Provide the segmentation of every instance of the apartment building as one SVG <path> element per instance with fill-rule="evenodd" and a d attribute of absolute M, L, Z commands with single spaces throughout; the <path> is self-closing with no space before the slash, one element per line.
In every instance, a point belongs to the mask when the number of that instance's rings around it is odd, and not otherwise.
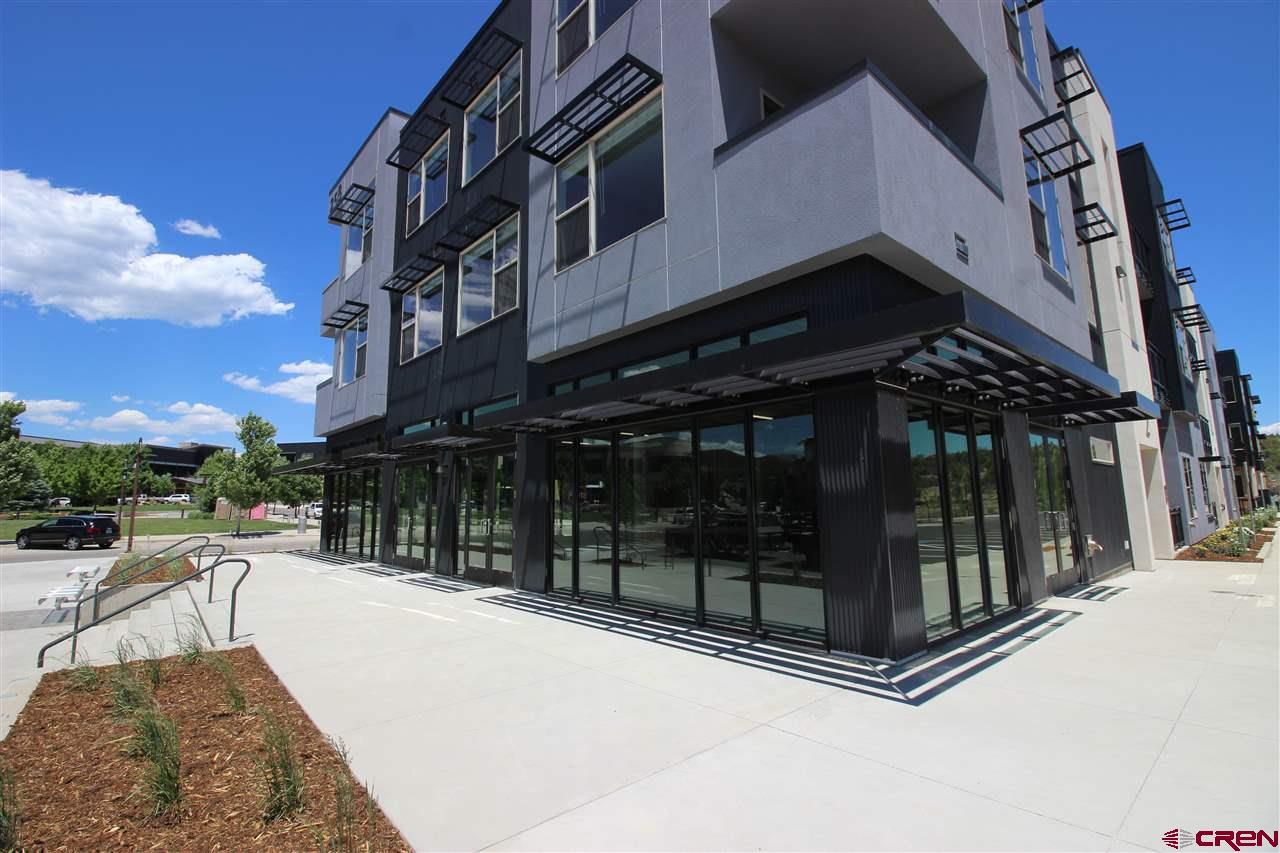
<path fill-rule="evenodd" d="M 289 468 L 326 473 L 325 548 L 453 577 L 647 612 L 879 659 L 901 659 L 1015 609 L 1172 549 L 1168 514 L 1148 512 L 1146 497 L 1164 490 L 1162 413 L 1143 350 L 1147 341 L 1124 208 L 1131 203 L 1104 100 L 1077 97 L 1075 67 L 1050 38 L 1038 3 L 717 0 L 704 4 L 644 0 L 510 1 L 501 4 L 411 116 L 389 111 L 336 187 L 330 215 L 373 220 L 371 279 L 326 295 L 324 326 L 336 333 L 334 381 L 318 389 L 317 433 L 327 436 L 327 453 Z M 347 329 L 366 350 L 364 374 L 344 384 Z M 364 381 L 350 402 L 335 395 Z"/>
<path fill-rule="evenodd" d="M 1235 496 L 1240 514 L 1272 503 L 1273 496 L 1264 474 L 1265 457 L 1259 441 L 1259 423 L 1254 407 L 1260 404 L 1261 398 L 1253 393 L 1251 387 L 1251 375 L 1242 372 L 1238 356 L 1234 348 L 1216 352 L 1219 394 L 1225 409 L 1228 440 L 1221 444 L 1222 454 L 1229 461 Z"/>
<path fill-rule="evenodd" d="M 1139 143 L 1120 150 L 1117 155 L 1128 220 L 1133 264 L 1141 298 L 1143 323 L 1153 391 L 1161 411 L 1159 430 L 1170 526 L 1175 548 L 1195 543 L 1225 524 L 1238 513 L 1230 464 L 1217 452 L 1227 445 L 1226 418 L 1216 379 L 1215 340 L 1207 314 L 1195 298 L 1196 277 L 1191 265 L 1178 266 L 1173 235 L 1192 224 L 1182 199 L 1166 197 L 1160 177 L 1145 146 Z"/>

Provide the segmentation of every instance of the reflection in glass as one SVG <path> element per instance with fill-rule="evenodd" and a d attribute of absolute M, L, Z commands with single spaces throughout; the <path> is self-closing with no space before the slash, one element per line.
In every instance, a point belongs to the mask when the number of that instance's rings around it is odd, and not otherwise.
<path fill-rule="evenodd" d="M 977 521 L 966 415 L 944 411 L 944 447 L 946 455 L 948 494 L 961 625 L 966 626 L 984 617 L 983 577 L 980 552 L 978 546 Z"/>
<path fill-rule="evenodd" d="M 992 433 L 993 427 L 989 419 L 980 417 L 975 419 L 976 434 L 975 438 L 979 483 L 979 492 L 990 583 L 992 609 L 997 613 L 1009 606 L 1010 602 L 1008 578 L 1004 552 L 1002 516 L 1000 506 L 996 456 Z"/>
<path fill-rule="evenodd" d="M 363 495 L 364 487 L 364 472 L 352 472 L 347 475 L 348 483 L 346 532 L 344 552 L 357 554 L 361 553 L 362 512 L 364 505 Z"/>
<path fill-rule="evenodd" d="M 412 502 L 412 528 L 410 536 L 410 550 L 412 559 L 430 561 L 431 524 L 427 514 L 430 500 L 429 487 L 430 489 L 429 473 L 434 467 L 434 463 L 429 468 L 425 466 L 416 466 L 414 470 L 414 486 Z"/>
<path fill-rule="evenodd" d="M 753 411 L 756 532 L 761 625 L 768 629 L 818 640 L 825 639 L 825 618 L 816 503 L 816 453 L 812 414 L 797 407 L 778 407 Z"/>
<path fill-rule="evenodd" d="M 487 558 L 491 529 L 491 517 L 489 513 L 491 476 L 491 459 L 484 456 L 473 456 L 468 458 L 468 476 L 466 480 L 465 504 L 467 515 L 467 537 L 465 549 L 465 565 L 467 569 L 487 569 Z"/>
<path fill-rule="evenodd" d="M 1056 523 L 1057 543 L 1060 556 L 1060 571 L 1068 571 L 1074 569 L 1075 565 L 1067 506 L 1066 469 L 1067 465 L 1064 442 L 1061 436 L 1050 436 L 1046 440 L 1052 484 Z"/>
<path fill-rule="evenodd" d="M 573 593 L 573 509 L 574 497 L 573 474 L 574 459 L 573 454 L 574 446 L 572 441 L 559 441 L 554 445 L 553 474 L 551 500 L 552 523 L 551 538 L 552 560 L 552 576 L 551 587 L 553 591 L 569 594 Z"/>
<path fill-rule="evenodd" d="M 514 540 L 513 526 L 515 485 L 515 454 L 507 453 L 494 457 L 494 487 L 492 520 L 490 524 L 492 532 L 492 550 L 491 561 L 493 570 L 499 574 L 493 581 L 498 584 L 508 586 L 512 585 L 512 564 Z"/>
<path fill-rule="evenodd" d="M 723 424 L 706 423 L 699 433 L 699 455 L 700 521 L 702 532 L 702 573 L 706 618 L 712 621 L 729 622 L 745 628 L 751 627 L 750 551 L 748 513 L 748 474 L 743 417 L 739 413 Z M 688 519 L 687 538 L 693 540 L 692 519 Z"/>
<path fill-rule="evenodd" d="M 381 556 L 379 551 L 380 509 L 380 490 L 381 470 L 375 469 L 366 473 L 366 484 L 364 496 L 364 515 L 366 519 L 364 533 L 364 546 L 361 553 L 371 560 L 380 560 Z"/>
<path fill-rule="evenodd" d="M 932 413 L 928 408 L 914 406 L 909 410 L 908 431 L 914 493 L 914 506 L 923 596 L 926 636 L 930 640 L 952 629 L 951 606 L 948 584 L 947 553 L 943 527 L 942 501 L 936 439 Z"/>
<path fill-rule="evenodd" d="M 396 469 L 397 482 L 396 501 L 395 556 L 406 560 L 412 556 L 410 544 L 412 535 L 414 468 L 403 466 Z"/>
<path fill-rule="evenodd" d="M 633 434 L 621 432 L 618 447 L 619 483 L 619 595 L 622 600 L 643 603 L 692 616 L 696 613 L 694 550 L 691 524 L 693 512 L 693 469 L 691 432 L 685 430 Z"/>
<path fill-rule="evenodd" d="M 576 485 L 578 521 L 577 526 L 579 592 L 584 595 L 612 596 L 612 528 L 613 494 L 610 443 L 608 439 L 594 438 L 582 438 L 579 461 L 579 479 Z"/>

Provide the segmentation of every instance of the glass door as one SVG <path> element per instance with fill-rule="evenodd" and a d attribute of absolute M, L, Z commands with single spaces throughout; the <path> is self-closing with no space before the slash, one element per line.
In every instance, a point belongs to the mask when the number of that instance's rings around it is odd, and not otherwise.
<path fill-rule="evenodd" d="M 515 457 L 513 453 L 498 454 L 475 454 L 460 458 L 456 464 L 458 539 L 458 574 L 467 578 L 503 586 L 512 586 L 512 563 L 514 540 L 514 479 Z"/>
<path fill-rule="evenodd" d="M 514 529 L 515 457 L 513 453 L 504 453 L 493 457 L 493 472 L 492 505 L 489 525 L 491 538 L 490 557 L 490 567 L 493 574 L 492 582 L 501 586 L 512 587 L 513 569 Z"/>
<path fill-rule="evenodd" d="M 1079 571 L 1073 542 L 1074 518 L 1071 510 L 1070 489 L 1064 440 L 1061 434 L 1044 431 L 1033 431 L 1030 436 L 1043 569 L 1049 594 L 1054 594 L 1079 582 Z"/>

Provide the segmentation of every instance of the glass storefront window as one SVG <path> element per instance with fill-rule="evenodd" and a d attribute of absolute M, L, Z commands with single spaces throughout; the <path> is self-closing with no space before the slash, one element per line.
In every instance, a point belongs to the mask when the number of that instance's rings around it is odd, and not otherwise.
<path fill-rule="evenodd" d="M 982 514 L 982 526 L 987 557 L 993 611 L 997 613 L 1010 607 L 1009 582 L 1005 558 L 1002 517 L 997 466 L 998 462 L 993 433 L 994 428 L 990 419 L 978 416 L 975 420 L 975 444 L 977 457 L 979 498 Z"/>
<path fill-rule="evenodd" d="M 580 444 L 578 468 L 579 479 L 576 485 L 577 499 L 577 543 L 579 559 L 579 592 L 584 595 L 612 597 L 612 543 L 613 489 L 612 450 L 610 440 L 601 438 L 582 438 Z"/>
<path fill-rule="evenodd" d="M 574 487 L 574 441 L 559 441 L 554 445 L 553 478 L 551 485 L 551 524 L 552 574 L 551 589 L 558 593 L 572 594 L 574 587 L 573 571 L 574 553 L 573 539 Z"/>
<path fill-rule="evenodd" d="M 979 545 L 978 516 L 975 500 L 972 465 L 968 439 L 967 415 L 943 410 L 943 431 L 947 470 L 947 489 L 953 544 L 956 583 L 959 599 L 959 614 L 961 626 L 967 626 L 985 616 L 982 557 Z"/>
<path fill-rule="evenodd" d="M 699 433 L 699 458 L 700 520 L 702 536 L 702 561 L 700 573 L 704 587 L 706 618 L 710 621 L 725 622 L 745 628 L 752 627 L 750 528 L 748 514 L 750 508 L 744 415 L 739 413 L 719 423 L 713 420 L 703 423 Z"/>
<path fill-rule="evenodd" d="M 687 429 L 660 432 L 636 433 L 620 432 L 618 445 L 619 531 L 618 541 L 619 596 L 622 601 L 655 605 L 667 611 L 696 613 L 693 522 L 693 487 L 692 434 Z"/>
<path fill-rule="evenodd" d="M 909 409 L 908 432 L 914 492 L 915 516 L 923 597 L 926 637 L 932 639 L 950 630 L 952 625 L 945 536 L 934 416 L 930 407 L 913 406 Z"/>

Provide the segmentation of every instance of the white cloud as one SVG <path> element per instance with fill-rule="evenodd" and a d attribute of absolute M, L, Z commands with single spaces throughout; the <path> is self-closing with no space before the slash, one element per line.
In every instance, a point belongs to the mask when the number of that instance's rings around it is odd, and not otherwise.
<path fill-rule="evenodd" d="M 280 301 L 264 281 L 265 265 L 248 254 L 184 256 L 153 251 L 157 242 L 156 230 L 137 208 L 116 197 L 51 186 L 47 180 L 30 178 L 19 170 L 0 171 L 0 243 L 6 248 L 0 258 L 0 277 L 6 291 L 25 294 L 39 310 L 55 307 L 89 322 L 107 319 L 156 319 L 189 326 L 208 327 L 254 315 L 282 315 L 294 306 Z"/>
<path fill-rule="evenodd" d="M 144 443 L 151 444 L 171 445 L 175 442 L 168 436 L 160 435 L 161 436 L 156 436 L 146 439 Z"/>
<path fill-rule="evenodd" d="M 111 395 L 111 401 L 119 403 L 128 402 L 131 398 L 127 395 Z"/>
<path fill-rule="evenodd" d="M 166 411 L 178 417 L 170 419 L 155 418 L 137 409 L 121 409 L 110 415 L 95 417 L 87 423 L 91 429 L 112 432 L 203 434 L 212 433 L 234 433 L 236 428 L 234 415 L 210 404 L 198 403 L 193 404 L 182 401 L 168 406 Z"/>
<path fill-rule="evenodd" d="M 218 229 L 212 225 L 207 225 L 191 219 L 181 219 L 173 223 L 173 227 L 182 234 L 215 239 L 221 239 L 221 235 Z"/>
<path fill-rule="evenodd" d="M 27 409 L 19 419 L 20 423 L 36 423 L 60 426 L 66 426 L 70 421 L 69 414 L 76 412 L 82 408 L 82 403 L 57 399 L 44 400 L 22 399 Z M 13 392 L 5 391 L 0 391 L 0 400 L 5 402 L 18 399 Z"/>
<path fill-rule="evenodd" d="M 230 372 L 223 375 L 224 380 L 246 390 L 255 391 L 282 397 L 299 403 L 310 404 L 315 402 L 315 388 L 322 381 L 332 376 L 333 367 L 327 363 L 306 360 L 282 364 L 278 368 L 279 373 L 289 376 L 288 378 L 265 384 L 260 378 L 237 372 Z"/>
<path fill-rule="evenodd" d="M 1280 434 L 1280 422 L 1262 426 L 1257 429 L 1259 433 L 1271 435 Z"/>

